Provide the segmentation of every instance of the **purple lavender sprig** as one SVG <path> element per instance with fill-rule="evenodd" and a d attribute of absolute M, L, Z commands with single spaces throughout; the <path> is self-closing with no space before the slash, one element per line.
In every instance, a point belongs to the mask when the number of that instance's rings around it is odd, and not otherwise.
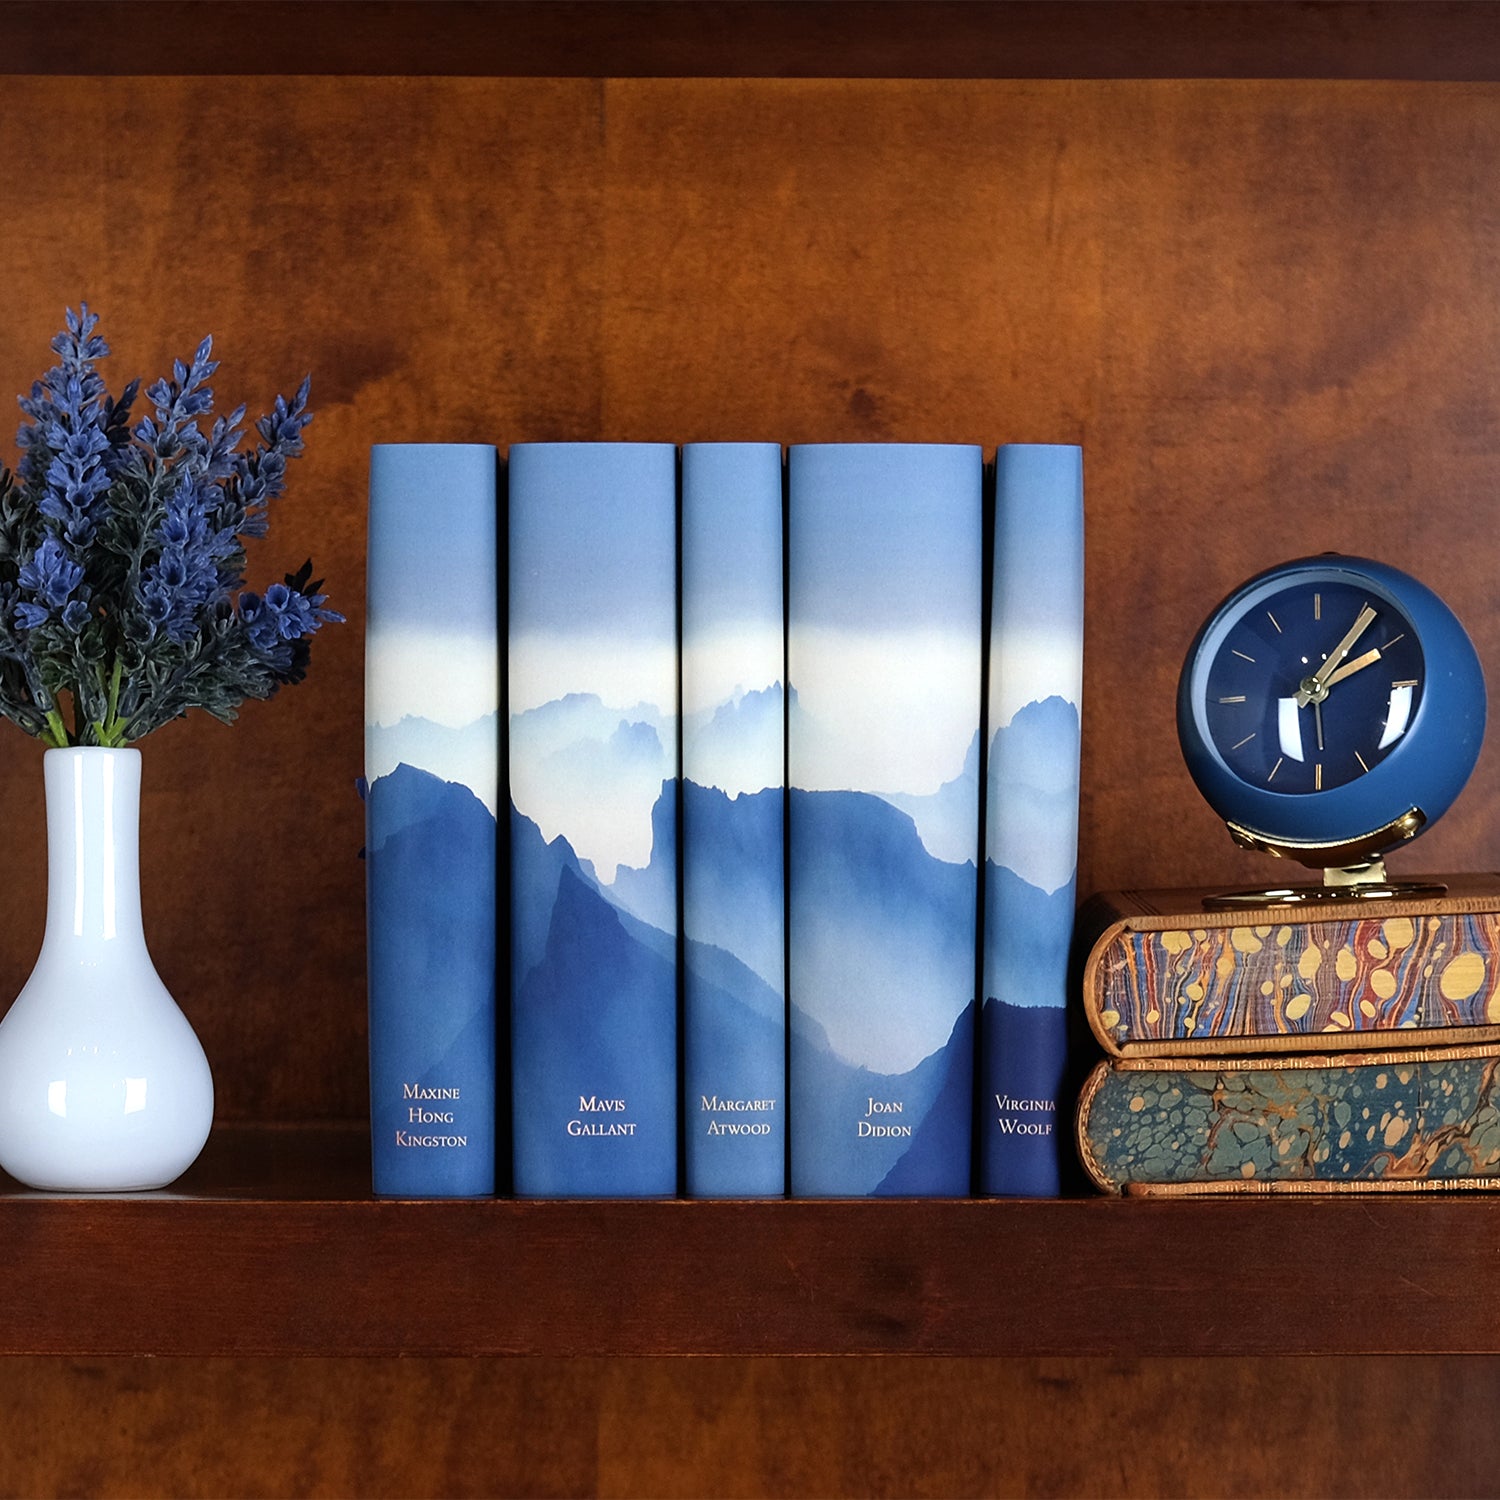
<path fill-rule="evenodd" d="M 253 453 L 237 457 L 233 479 L 226 488 L 239 510 L 237 530 L 248 536 L 262 536 L 266 533 L 269 503 L 285 491 L 287 462 L 304 451 L 302 433 L 313 417 L 307 406 L 310 390 L 310 376 L 305 378 L 290 403 L 278 394 L 271 412 L 255 424 L 262 441 Z"/>
<path fill-rule="evenodd" d="M 38 508 L 41 515 L 55 523 L 60 537 L 71 549 L 86 547 L 92 540 L 102 515 L 102 500 L 112 478 L 104 458 L 111 452 L 110 422 L 111 410 L 103 380 L 94 369 L 94 362 L 109 352 L 104 340 L 95 333 L 98 320 L 83 303 L 78 314 L 68 309 L 65 327 L 51 343 L 60 360 L 19 404 L 31 422 L 21 428 L 17 439 L 23 455 L 18 470 L 23 482 L 39 482 Z"/>
<path fill-rule="evenodd" d="M 110 353 L 95 316 L 83 303 L 51 344 L 60 362 L 19 401 L 27 420 L 17 436 L 22 455 L 14 474 L 0 469 L 0 712 L 50 744 L 124 745 L 196 707 L 231 722 L 244 698 L 264 698 L 305 676 L 310 638 L 323 624 L 341 620 L 311 577 L 311 564 L 260 593 L 244 588 L 245 538 L 265 535 L 270 503 L 285 491 L 288 461 L 303 452 L 311 381 L 305 379 L 291 400 L 279 395 L 255 428 L 261 442 L 243 454 L 245 406 L 214 420 L 212 339 L 203 338 L 191 360 L 145 388 L 151 411 L 131 423 L 139 380 L 112 400 L 95 366 Z"/>

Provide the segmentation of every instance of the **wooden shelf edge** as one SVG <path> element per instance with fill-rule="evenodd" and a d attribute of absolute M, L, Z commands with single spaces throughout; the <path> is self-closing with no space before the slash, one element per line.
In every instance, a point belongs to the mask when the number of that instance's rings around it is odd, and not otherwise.
<path fill-rule="evenodd" d="M 0 1196 L 0 1231 L 9 1267 L 0 1295 L 0 1352 L 59 1355 L 1083 1355 L 1124 1356 L 1500 1352 L 1500 1298 L 1493 1275 L 1500 1248 L 1500 1195 L 1402 1195 L 1278 1198 L 705 1202 L 661 1201 L 375 1200 L 368 1194 L 362 1126 L 221 1130 L 215 1157 L 178 1192 L 110 1197 Z"/>
<path fill-rule="evenodd" d="M 1481 0 L 1305 0 L 1299 5 L 1266 5 L 1263 0 L 823 0 L 414 0 L 223 0 L 136 0 L 126 21 L 116 0 L 0 0 L 0 70 L 12 74 L 184 75 L 436 75 L 546 77 L 1276 78 L 1493 80 L 1500 76 L 1500 8 Z"/>

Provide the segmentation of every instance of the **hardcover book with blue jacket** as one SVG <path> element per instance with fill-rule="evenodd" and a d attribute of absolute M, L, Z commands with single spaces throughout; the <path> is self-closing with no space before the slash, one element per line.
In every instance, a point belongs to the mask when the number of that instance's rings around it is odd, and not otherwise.
<path fill-rule="evenodd" d="M 487 445 L 391 444 L 372 448 L 370 476 L 367 603 L 365 767 L 370 1080 L 374 1192 L 415 1197 L 487 1195 L 496 1188 L 496 964 L 499 656 L 497 566 L 497 449 Z"/>
<path fill-rule="evenodd" d="M 695 443 L 682 452 L 682 584 L 684 1040 L 684 1185 L 689 1196 L 779 1196 L 785 1191 L 786 1113 L 785 1075 L 784 810 L 785 752 L 782 449 L 770 443 Z"/>
<path fill-rule="evenodd" d="M 978 890 L 983 470 L 981 449 L 965 445 L 835 444 L 791 448 L 788 503 L 790 1168 L 794 1196 L 967 1195 L 970 1191 Z"/>
<path fill-rule="evenodd" d="M 515 1192 L 531 1196 L 661 1196 L 677 1190 L 677 828 L 678 824 L 677 457 L 673 445 L 636 443 L 531 443 L 512 446 L 509 457 L 508 755 L 511 827 L 511 1031 Z"/>

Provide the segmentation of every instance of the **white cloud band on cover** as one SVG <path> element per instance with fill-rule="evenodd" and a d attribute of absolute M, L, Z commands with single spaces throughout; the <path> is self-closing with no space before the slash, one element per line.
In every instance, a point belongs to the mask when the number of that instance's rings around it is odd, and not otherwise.
<path fill-rule="evenodd" d="M 494 637 L 405 629 L 367 634 L 366 648 L 365 709 L 366 724 L 390 726 L 407 717 L 420 717 L 451 728 L 460 728 L 498 710 L 500 677 L 498 641 Z"/>

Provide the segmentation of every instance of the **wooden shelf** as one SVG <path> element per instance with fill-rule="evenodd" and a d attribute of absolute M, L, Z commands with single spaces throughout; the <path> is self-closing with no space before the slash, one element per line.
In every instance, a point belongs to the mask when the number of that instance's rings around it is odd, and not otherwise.
<path fill-rule="evenodd" d="M 1126 1201 L 1113 1199 L 720 1203 L 685 1202 L 377 1201 L 369 1196 L 364 1127 L 219 1128 L 206 1154 L 174 1191 L 84 1199 L 13 1191 L 0 1197 L 0 1240 L 7 1245 L 7 1272 L 0 1298 L 0 1352 L 64 1355 L 730 1355 L 853 1354 L 1154 1356 L 1500 1351 L 1500 1301 L 1491 1290 L 1500 1249 L 1500 1197 L 1383 1195 L 1259 1200 Z"/>

